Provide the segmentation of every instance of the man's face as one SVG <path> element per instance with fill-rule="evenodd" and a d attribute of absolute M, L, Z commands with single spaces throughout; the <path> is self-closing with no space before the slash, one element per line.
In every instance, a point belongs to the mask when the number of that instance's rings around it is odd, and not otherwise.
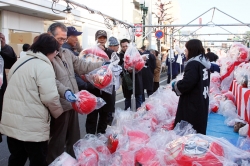
<path fill-rule="evenodd" d="M 74 47 L 72 48 L 76 47 L 78 40 L 77 36 L 69 36 L 68 39 L 67 43 L 72 47 Z"/>
<path fill-rule="evenodd" d="M 55 31 L 55 37 L 54 35 L 55 38 L 58 42 L 61 47 L 67 40 L 67 32 L 62 30 L 61 28 L 57 27 Z"/>
<path fill-rule="evenodd" d="M 128 47 L 128 42 L 123 42 L 125 43 L 121 43 L 121 49 L 123 52 L 127 52 L 126 51 Z"/>
<path fill-rule="evenodd" d="M 98 43 L 99 43 L 103 46 L 105 46 L 107 39 L 105 36 L 102 36 L 97 39 Z"/>
<path fill-rule="evenodd" d="M 119 45 L 115 46 L 109 46 L 109 48 L 115 52 L 118 52 L 119 48 Z"/>

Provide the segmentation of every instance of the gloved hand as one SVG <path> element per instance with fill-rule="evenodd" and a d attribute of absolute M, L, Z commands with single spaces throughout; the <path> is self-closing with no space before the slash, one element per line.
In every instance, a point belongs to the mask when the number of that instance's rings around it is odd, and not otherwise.
<path fill-rule="evenodd" d="M 172 90 L 174 90 L 174 88 L 176 81 L 173 81 L 172 84 Z"/>
<path fill-rule="evenodd" d="M 72 91 L 68 90 L 67 90 L 64 95 L 66 100 L 72 103 L 77 101 L 77 98 Z"/>

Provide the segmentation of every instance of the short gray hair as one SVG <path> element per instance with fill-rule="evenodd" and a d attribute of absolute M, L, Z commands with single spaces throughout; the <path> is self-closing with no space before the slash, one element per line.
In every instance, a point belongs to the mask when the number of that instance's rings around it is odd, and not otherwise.
<path fill-rule="evenodd" d="M 47 32 L 52 34 L 53 36 L 57 35 L 55 33 L 56 28 L 60 28 L 64 31 L 67 32 L 67 28 L 63 23 L 59 22 L 54 22 L 56 23 L 51 24 L 48 29 Z"/>

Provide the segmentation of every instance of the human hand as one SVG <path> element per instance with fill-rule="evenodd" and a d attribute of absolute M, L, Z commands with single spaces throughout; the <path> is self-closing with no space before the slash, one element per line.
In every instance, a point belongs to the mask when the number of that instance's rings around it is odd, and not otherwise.
<path fill-rule="evenodd" d="M 66 100 L 72 103 L 77 101 L 77 97 L 75 96 L 71 90 L 67 90 L 64 95 Z"/>
<path fill-rule="evenodd" d="M 103 45 L 99 43 L 98 44 L 99 49 L 100 47 L 104 52 L 105 49 Z"/>

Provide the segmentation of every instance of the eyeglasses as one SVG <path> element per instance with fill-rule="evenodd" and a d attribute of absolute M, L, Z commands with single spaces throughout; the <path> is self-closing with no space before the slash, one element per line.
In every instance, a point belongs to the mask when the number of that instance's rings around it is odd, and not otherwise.
<path fill-rule="evenodd" d="M 55 50 L 55 52 L 54 52 L 56 55 L 59 54 L 59 51 Z"/>
<path fill-rule="evenodd" d="M 64 42 L 64 43 L 68 41 L 68 39 L 66 38 L 57 38 L 55 39 L 59 42 Z"/>

